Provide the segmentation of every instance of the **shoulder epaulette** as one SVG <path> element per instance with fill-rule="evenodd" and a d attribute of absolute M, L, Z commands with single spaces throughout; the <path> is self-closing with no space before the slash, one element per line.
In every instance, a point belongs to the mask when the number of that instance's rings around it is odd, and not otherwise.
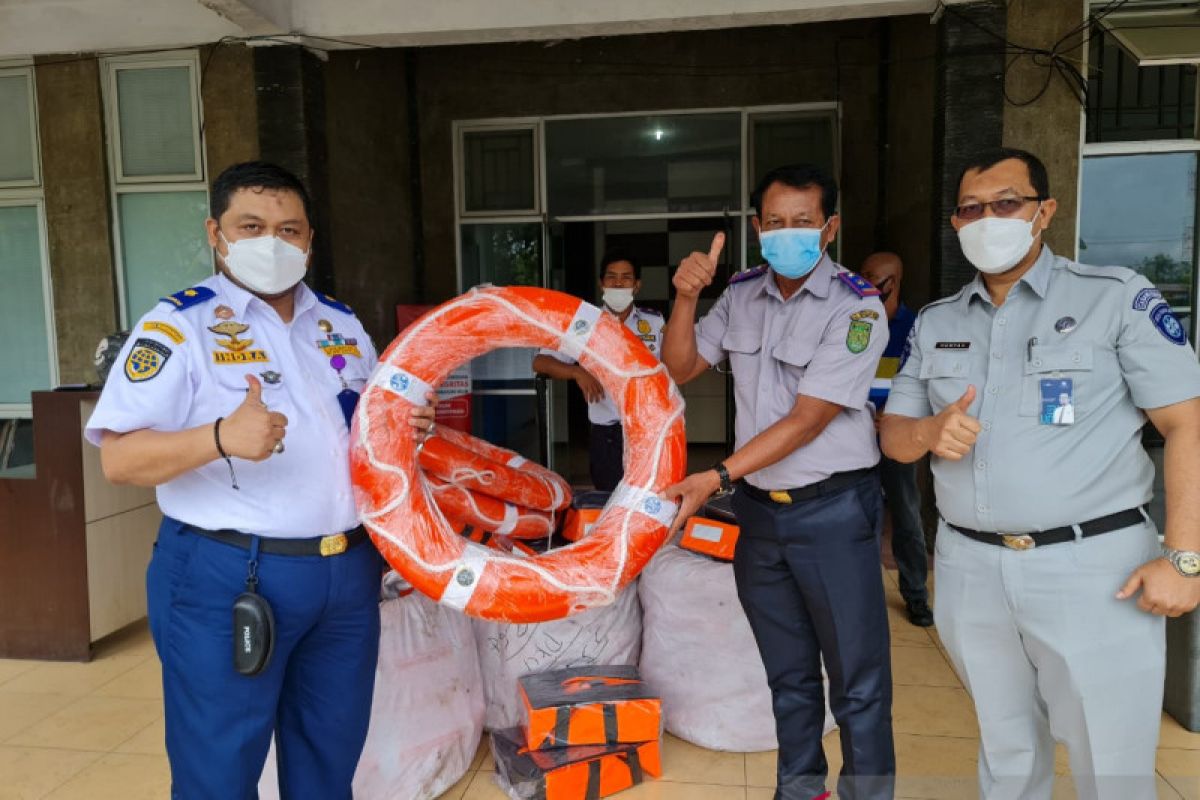
<path fill-rule="evenodd" d="M 352 309 L 347 305 L 329 295 L 317 292 L 316 297 L 321 303 L 347 314 L 353 314 Z"/>
<path fill-rule="evenodd" d="M 936 306 L 953 302 L 959 300 L 969 289 L 972 284 L 968 283 L 952 294 L 944 297 L 938 298 L 930 302 L 917 311 L 918 317 L 921 313 L 930 308 Z"/>
<path fill-rule="evenodd" d="M 195 286 L 161 298 L 160 301 L 170 304 L 174 310 L 182 310 L 199 304 L 216 297 L 215 291 L 203 286 Z"/>
<path fill-rule="evenodd" d="M 1086 265 L 1064 259 L 1064 267 L 1075 274 L 1086 277 L 1101 277 L 1113 279 L 1126 283 L 1140 273 L 1128 268 L 1117 266 L 1096 266 Z"/>
<path fill-rule="evenodd" d="M 858 297 L 865 297 L 878 296 L 882 293 L 876 287 L 860 275 L 856 273 L 848 271 L 843 271 L 838 273 L 838 279 L 855 293 Z"/>
<path fill-rule="evenodd" d="M 728 285 L 732 285 L 759 277 L 767 273 L 768 265 L 760 265 L 760 266 L 747 270 L 735 273 L 728 281 Z"/>

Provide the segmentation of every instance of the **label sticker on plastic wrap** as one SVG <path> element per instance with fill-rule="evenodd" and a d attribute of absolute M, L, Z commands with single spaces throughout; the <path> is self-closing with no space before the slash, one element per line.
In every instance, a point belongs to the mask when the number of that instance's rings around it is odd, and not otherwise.
<path fill-rule="evenodd" d="M 621 483 L 613 493 L 608 505 L 620 507 L 649 516 L 665 527 L 669 527 L 673 520 L 677 509 L 677 504 L 662 498 L 652 491 L 642 487 L 634 487 Z"/>
<path fill-rule="evenodd" d="M 697 523 L 692 526 L 690 532 L 690 536 L 694 539 L 707 542 L 718 543 L 722 540 L 723 529 L 715 526 Z"/>
<path fill-rule="evenodd" d="M 415 405 L 420 406 L 427 405 L 429 401 L 427 395 L 434 391 L 431 386 L 415 376 L 399 368 L 389 364 L 380 364 L 373 378 L 373 384 L 399 395 Z"/>
<path fill-rule="evenodd" d="M 559 351 L 574 360 L 578 361 L 595 329 L 601 313 L 601 309 L 588 303 L 581 303 L 563 335 L 560 340 Z"/>
<path fill-rule="evenodd" d="M 480 582 L 484 570 L 488 563 L 488 557 L 476 547 L 468 545 L 449 583 L 444 590 L 439 602 L 461 611 L 467 606 Z"/>

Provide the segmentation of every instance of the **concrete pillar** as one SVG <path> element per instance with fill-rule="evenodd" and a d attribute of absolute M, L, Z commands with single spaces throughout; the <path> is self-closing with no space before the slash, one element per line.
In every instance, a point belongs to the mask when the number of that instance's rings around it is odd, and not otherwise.
<path fill-rule="evenodd" d="M 1047 166 L 1051 190 L 1058 203 L 1056 216 L 1044 239 L 1056 253 L 1073 259 L 1076 254 L 1079 169 L 1083 113 L 1080 101 L 1063 78 L 1044 59 L 1021 56 L 1015 59 L 1007 73 L 1005 85 L 1010 102 L 1005 105 L 1003 124 L 1003 142 L 1005 146 L 1021 148 L 1036 154 Z M 1083 24 L 1086 13 L 1084 0 L 1010 0 L 1007 13 L 1008 39 L 1027 47 L 1051 49 L 1067 34 Z M 1064 54 L 1073 61 L 1081 63 L 1086 55 L 1081 45 L 1087 29 L 1062 44 Z"/>
<path fill-rule="evenodd" d="M 60 383 L 83 383 L 97 380 L 92 360 L 99 339 L 117 329 L 116 299 L 103 111 L 98 60 L 49 55 L 35 62 L 42 169 L 57 339 Z"/>

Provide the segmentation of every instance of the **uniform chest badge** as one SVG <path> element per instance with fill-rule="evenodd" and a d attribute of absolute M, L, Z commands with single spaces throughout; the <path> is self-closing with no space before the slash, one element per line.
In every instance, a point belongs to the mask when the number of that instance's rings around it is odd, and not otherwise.
<path fill-rule="evenodd" d="M 227 320 L 207 328 L 219 337 L 214 342 L 225 351 L 213 351 L 213 362 L 219 364 L 233 364 L 255 362 L 264 362 L 268 360 L 267 354 L 262 350 L 251 350 L 254 339 L 239 339 L 238 337 L 249 330 L 250 325 L 232 320 Z"/>
<path fill-rule="evenodd" d="M 151 379 L 156 376 L 167 362 L 172 352 L 169 347 L 155 340 L 146 338 L 138 338 L 127 357 L 124 367 L 125 376 L 132 382 L 143 382 Z"/>
<path fill-rule="evenodd" d="M 637 329 L 638 333 L 645 335 L 651 333 L 651 327 L 648 321 L 640 318 L 637 322 Z"/>
<path fill-rule="evenodd" d="M 218 305 L 214 310 L 214 316 L 220 320 L 230 320 L 233 318 L 234 314 L 233 310 L 227 305 Z"/>
<path fill-rule="evenodd" d="M 327 357 L 352 355 L 361 358 L 361 353 L 357 345 L 357 341 L 354 337 L 348 339 L 335 332 L 327 332 L 325 339 L 317 340 L 316 344 L 323 351 Z"/>

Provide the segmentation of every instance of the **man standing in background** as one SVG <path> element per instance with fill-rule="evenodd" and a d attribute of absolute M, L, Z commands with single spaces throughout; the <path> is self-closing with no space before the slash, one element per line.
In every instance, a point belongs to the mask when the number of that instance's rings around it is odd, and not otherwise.
<path fill-rule="evenodd" d="M 892 551 L 899 573 L 900 590 L 905 603 L 909 621 L 915 626 L 930 627 L 934 621 L 927 590 L 928 559 L 920 512 L 921 500 L 917 480 L 915 463 L 904 464 L 893 460 L 884 455 L 880 462 L 881 481 L 892 523 Z M 882 412 L 890 391 L 892 380 L 901 366 L 908 337 L 917 315 L 901 302 L 901 286 L 903 278 L 903 262 L 896 253 L 878 252 L 865 259 L 859 272 L 878 288 L 889 323 L 889 341 L 880 362 L 869 395 L 877 414 Z"/>

